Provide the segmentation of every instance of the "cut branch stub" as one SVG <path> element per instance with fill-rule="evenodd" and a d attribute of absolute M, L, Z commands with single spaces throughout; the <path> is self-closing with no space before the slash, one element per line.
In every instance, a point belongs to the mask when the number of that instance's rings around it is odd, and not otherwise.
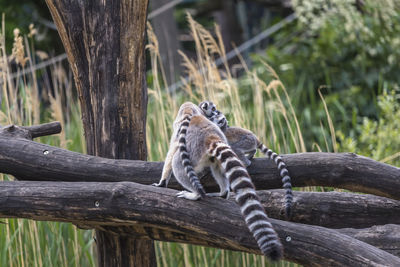
<path fill-rule="evenodd" d="M 38 125 L 30 126 L 24 126 L 8 125 L 4 127 L 0 127 L 0 137 L 18 138 L 22 138 L 30 140 L 34 138 L 60 133 L 62 129 L 60 122 L 49 122 L 51 123 L 46 123 Z"/>
<path fill-rule="evenodd" d="M 46 123 L 38 125 L 30 126 L 23 126 L 22 128 L 26 129 L 27 130 L 31 133 L 33 139 L 34 138 L 61 133 L 62 130 L 61 123 L 56 121 L 54 122 Z"/>

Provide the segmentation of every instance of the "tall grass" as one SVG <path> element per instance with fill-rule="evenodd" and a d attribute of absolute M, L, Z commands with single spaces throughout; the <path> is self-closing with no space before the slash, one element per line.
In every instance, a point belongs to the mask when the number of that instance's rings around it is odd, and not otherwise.
<path fill-rule="evenodd" d="M 82 140 L 83 132 L 80 117 L 79 105 L 71 93 L 72 77 L 66 73 L 61 64 L 54 64 L 40 73 L 32 72 L 28 74 L 22 75 L 25 70 L 30 70 L 40 56 L 45 59 L 49 56 L 43 52 L 36 52 L 33 48 L 32 38 L 35 31 L 34 27 L 30 27 L 30 37 L 23 37 L 17 28 L 14 32 L 14 43 L 11 55 L 7 55 L 5 44 L 5 24 L 3 15 L 0 36 L 0 77 L 1 83 L 0 106 L 0 125 L 14 124 L 21 125 L 31 125 L 56 120 L 61 122 L 64 131 L 59 135 L 41 138 L 37 141 L 81 152 L 85 150 Z M 53 222 L 42 222 L 19 219 L 4 219 L 0 225 L 0 266 L 94 266 L 92 231 L 86 231 L 80 230 L 70 224 Z M 13 180 L 9 175 L 0 175 L 0 180 Z M 41 83 L 35 74 L 41 74 Z"/>
<path fill-rule="evenodd" d="M 239 78 L 235 78 L 226 61 L 220 69 L 215 65 L 215 59 L 226 55 L 221 35 L 217 26 L 213 35 L 189 16 L 188 20 L 196 49 L 196 59 L 192 60 L 181 52 L 183 64 L 190 78 L 178 92 L 169 92 L 165 89 L 167 85 L 159 51 L 159 45 L 150 25 L 148 27 L 148 50 L 150 54 L 152 68 L 148 75 L 149 87 L 149 96 L 147 130 L 148 158 L 152 161 L 162 161 L 167 153 L 172 127 L 172 122 L 181 104 L 186 101 L 198 103 L 206 99 L 211 100 L 226 114 L 231 125 L 238 125 L 252 130 L 270 148 L 282 153 L 305 152 L 307 145 L 304 140 L 301 128 L 287 91 L 276 72 L 265 61 L 262 68 L 250 70 L 243 61 L 241 65 L 243 73 Z M 54 120 L 61 121 L 64 133 L 56 136 L 42 138 L 38 141 L 80 152 L 85 152 L 85 146 L 78 102 L 76 96 L 73 92 L 71 74 L 65 70 L 61 64 L 54 64 L 39 73 L 34 72 L 13 78 L 12 72 L 20 73 L 29 68 L 39 60 L 46 59 L 46 53 L 34 50 L 31 38 L 23 37 L 16 31 L 13 55 L 6 55 L 3 19 L 0 46 L 1 65 L 0 125 L 9 124 L 27 125 Z M 80 230 L 70 224 L 50 222 L 40 222 L 17 219 L 6 219 L 0 226 L 0 266 L 95 266 L 92 232 Z M 159 266 L 296 266 L 283 261 L 275 264 L 268 263 L 264 257 L 249 254 L 183 244 L 156 242 L 157 261 Z M 0 180 L 9 180 L 13 178 L 3 174 Z M 267 80 L 260 78 L 267 73 L 269 78 Z M 16 63 L 11 70 L 11 60 Z"/>

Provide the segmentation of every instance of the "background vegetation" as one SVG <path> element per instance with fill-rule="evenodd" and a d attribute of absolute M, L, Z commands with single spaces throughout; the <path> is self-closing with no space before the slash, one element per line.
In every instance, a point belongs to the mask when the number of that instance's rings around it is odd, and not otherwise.
<path fill-rule="evenodd" d="M 293 8 L 299 18 L 273 36 L 267 49 L 239 58 L 235 67 L 239 72 L 233 72 L 232 64 L 225 63 L 222 67 L 217 67 L 214 60 L 226 54 L 223 38 L 218 28 L 210 29 L 198 23 L 190 16 L 186 16 L 186 24 L 190 32 L 192 53 L 181 53 L 184 73 L 191 76 L 176 90 L 167 91 L 168 84 L 157 39 L 149 24 L 148 36 L 149 65 L 148 77 L 149 95 L 147 133 L 149 161 L 162 161 L 166 154 L 173 119 L 181 103 L 190 100 L 194 102 L 210 99 L 226 114 L 231 125 L 238 125 L 252 130 L 271 148 L 281 153 L 292 153 L 310 151 L 350 151 L 398 166 L 400 153 L 400 140 L 396 138 L 400 126 L 399 79 L 398 71 L 400 35 L 400 4 L 394 0 L 373 1 L 366 0 L 361 7 L 348 0 L 292 0 Z M 21 20 L 21 25 L 10 24 L 3 18 L 0 40 L 0 125 L 10 124 L 27 125 L 55 120 L 62 121 L 63 133 L 54 137 L 39 138 L 41 142 L 80 152 L 85 152 L 79 105 L 69 69 L 61 63 L 52 64 L 45 68 L 30 72 L 32 66 L 51 57 L 35 38 L 43 32 Z M 83 231 L 69 224 L 7 219 L 0 224 L 0 266 L 94 266 L 96 258 L 92 231 Z M 156 242 L 158 266 L 266 266 L 265 258 L 248 254 L 179 244 Z M 302 188 L 302 190 L 333 190 L 330 188 Z M 291 266 L 295 264 L 280 262 L 275 266 Z M 13 179 L 6 175 L 1 175 L 2 180 Z M 13 30 L 17 25 L 21 30 Z"/>

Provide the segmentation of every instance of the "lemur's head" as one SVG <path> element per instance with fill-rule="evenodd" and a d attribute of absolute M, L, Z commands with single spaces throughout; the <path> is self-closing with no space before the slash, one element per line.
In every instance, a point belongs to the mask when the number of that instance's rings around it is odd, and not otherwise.
<path fill-rule="evenodd" d="M 225 131 L 228 126 L 228 122 L 224 114 L 217 110 L 214 114 L 210 119 L 213 123 L 217 125 L 222 131 Z"/>
<path fill-rule="evenodd" d="M 205 115 L 205 116 L 209 117 L 213 116 L 216 111 L 216 107 L 214 103 L 210 101 L 204 101 L 200 103 L 199 106 L 203 111 Z"/>

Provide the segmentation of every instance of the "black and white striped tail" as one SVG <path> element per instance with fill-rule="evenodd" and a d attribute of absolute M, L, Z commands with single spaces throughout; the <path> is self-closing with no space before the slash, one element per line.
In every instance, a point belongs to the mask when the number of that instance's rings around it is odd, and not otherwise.
<path fill-rule="evenodd" d="M 229 146 L 221 142 L 213 142 L 210 146 L 208 151 L 209 155 L 219 160 L 223 169 L 224 170 L 229 181 L 232 189 L 236 194 L 235 198 L 240 207 L 242 213 L 245 219 L 247 226 L 257 242 L 259 247 L 263 254 L 273 260 L 277 260 L 281 258 L 283 253 L 282 245 L 277 234 L 273 228 L 257 195 L 253 184 L 247 170 Z"/>
<path fill-rule="evenodd" d="M 189 125 L 191 119 L 191 115 L 186 115 L 183 120 L 180 127 L 179 132 L 179 145 L 180 157 L 186 173 L 189 178 L 189 180 L 192 185 L 195 189 L 201 196 L 201 197 L 205 197 L 206 194 L 199 180 L 199 179 L 194 170 L 191 162 L 189 158 L 189 153 L 187 152 L 186 143 L 186 137 L 187 129 Z"/>
<path fill-rule="evenodd" d="M 274 161 L 278 168 L 278 171 L 282 179 L 283 187 L 285 190 L 285 214 L 288 220 L 291 216 L 291 210 L 293 198 L 292 189 L 291 179 L 288 171 L 285 164 L 282 159 L 278 154 L 274 152 L 270 149 L 265 146 L 264 144 L 260 143 L 258 147 L 262 152 L 265 155 L 270 159 Z"/>

